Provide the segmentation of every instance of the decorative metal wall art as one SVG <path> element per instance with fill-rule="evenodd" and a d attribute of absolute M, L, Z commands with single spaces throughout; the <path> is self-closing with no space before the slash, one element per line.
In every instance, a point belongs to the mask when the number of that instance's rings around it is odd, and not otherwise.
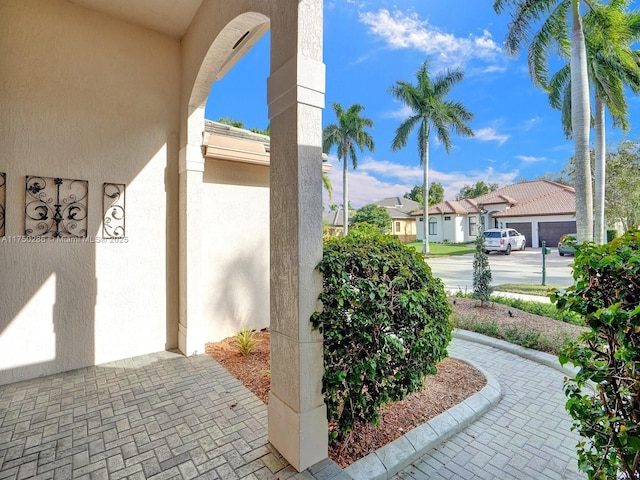
<path fill-rule="evenodd" d="M 125 238 L 125 184 L 109 183 L 103 183 L 103 238 Z"/>
<path fill-rule="evenodd" d="M 65 238 L 85 238 L 87 234 L 87 215 L 88 181 L 35 176 L 26 176 L 25 205 L 25 236 L 40 237 Z"/>
<path fill-rule="evenodd" d="M 5 216 L 6 194 L 6 173 L 0 171 L 0 237 L 5 237 Z"/>

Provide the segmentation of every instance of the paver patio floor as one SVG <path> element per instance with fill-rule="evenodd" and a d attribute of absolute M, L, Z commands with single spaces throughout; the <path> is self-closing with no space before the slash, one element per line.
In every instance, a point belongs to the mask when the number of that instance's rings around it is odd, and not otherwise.
<path fill-rule="evenodd" d="M 213 359 L 203 355 L 186 357 L 168 351 L 93 367 L 89 367 L 0 387 L 0 479 L 40 478 L 45 479 L 170 479 L 297 478 L 314 478 L 308 471 L 298 475 L 267 441 L 267 407 Z M 328 463 L 325 475 L 336 465 Z"/>

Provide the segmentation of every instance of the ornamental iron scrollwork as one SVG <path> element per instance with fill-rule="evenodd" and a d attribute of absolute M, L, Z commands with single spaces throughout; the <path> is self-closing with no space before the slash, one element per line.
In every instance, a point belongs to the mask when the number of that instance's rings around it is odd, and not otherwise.
<path fill-rule="evenodd" d="M 25 205 L 25 236 L 37 237 L 66 238 L 85 238 L 87 234 L 87 219 L 88 181 L 36 176 L 26 176 Z"/>
<path fill-rule="evenodd" d="M 6 173 L 0 171 L 0 237 L 5 237 L 5 216 L 6 194 Z"/>
<path fill-rule="evenodd" d="M 103 183 L 103 238 L 125 238 L 125 184 L 109 183 Z"/>

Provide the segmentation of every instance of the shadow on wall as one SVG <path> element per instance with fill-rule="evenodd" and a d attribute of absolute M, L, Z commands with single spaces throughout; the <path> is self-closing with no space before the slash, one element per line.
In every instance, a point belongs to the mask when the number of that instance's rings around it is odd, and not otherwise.
<path fill-rule="evenodd" d="M 214 267 L 218 273 L 216 281 L 209 285 L 204 297 L 208 299 L 205 308 L 205 314 L 208 320 L 205 341 L 217 341 L 235 334 L 243 327 L 261 329 L 269 326 L 270 320 L 270 297 L 268 256 L 263 252 L 266 242 L 262 242 L 263 249 L 255 249 L 237 254 L 228 261 Z"/>
<path fill-rule="evenodd" d="M 7 173 L 7 243 L 0 245 L 0 384 L 91 365 L 113 353 L 127 338 L 132 345 L 138 333 L 152 329 L 160 339 L 146 349 L 175 342 L 163 320 L 178 307 L 164 308 L 164 278 L 154 274 L 164 266 L 165 237 L 156 234 L 165 230 L 164 202 L 175 202 L 177 187 L 175 175 L 164 184 L 164 170 L 177 171 L 177 146 L 164 153 L 170 131 L 178 131 L 178 101 L 173 94 L 179 87 L 180 48 L 179 43 L 68 2 L 39 2 L 35 0 L 3 1 L 0 28 L 9 40 L 0 46 L 0 55 L 9 74 L 3 80 L 0 140 L 6 145 L 1 170 Z M 24 243 L 25 175 L 87 180 L 89 184 L 87 242 L 65 243 L 51 239 L 42 243 Z M 103 181 L 127 184 L 127 203 L 132 207 L 127 209 L 127 244 L 96 244 L 101 230 Z M 146 275 L 161 279 L 151 286 L 134 278 Z M 165 290 L 177 299 L 177 279 Z M 143 315 L 149 304 L 153 304 L 159 315 Z M 177 245 L 177 234 L 173 232 L 167 241 Z M 128 356 L 142 352 L 132 349 L 121 354 Z"/>

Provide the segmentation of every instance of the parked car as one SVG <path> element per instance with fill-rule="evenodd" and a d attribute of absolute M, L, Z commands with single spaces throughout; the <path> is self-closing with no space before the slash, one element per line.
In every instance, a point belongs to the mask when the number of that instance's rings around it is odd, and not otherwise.
<path fill-rule="evenodd" d="M 496 229 L 489 229 L 484 231 L 485 241 L 485 253 L 488 253 L 492 251 L 498 251 L 502 252 L 506 255 L 510 254 L 512 250 L 525 250 L 526 246 L 526 237 L 513 229 Z"/>
<path fill-rule="evenodd" d="M 560 256 L 564 256 L 566 254 L 575 255 L 575 245 L 577 241 L 577 233 L 569 233 L 571 234 L 566 234 L 561 237 L 559 241 L 557 246 L 558 248 L 558 252 Z"/>

